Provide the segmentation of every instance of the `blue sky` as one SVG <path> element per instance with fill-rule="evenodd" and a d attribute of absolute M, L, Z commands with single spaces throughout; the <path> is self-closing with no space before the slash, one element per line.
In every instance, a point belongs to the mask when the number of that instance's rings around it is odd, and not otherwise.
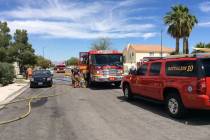
<path fill-rule="evenodd" d="M 43 47 L 46 57 L 54 61 L 60 61 L 65 60 L 73 56 L 78 56 L 79 51 L 88 51 L 93 41 L 101 37 L 107 37 L 112 39 L 112 48 L 119 50 L 123 50 L 128 43 L 135 44 L 160 44 L 160 30 L 163 29 L 163 46 L 174 47 L 176 41 L 167 34 L 167 28 L 163 23 L 163 17 L 170 9 L 170 7 L 176 4 L 185 4 L 190 10 L 191 14 L 195 15 L 199 22 L 193 30 L 189 39 L 190 51 L 196 43 L 201 42 L 210 43 L 210 1 L 204 0 L 126 0 L 0 0 L 0 21 L 7 21 L 12 33 L 17 29 L 24 29 L 28 30 L 29 36 L 29 40 L 37 54 L 43 55 Z M 180 45 L 182 48 L 182 41 L 180 41 Z"/>

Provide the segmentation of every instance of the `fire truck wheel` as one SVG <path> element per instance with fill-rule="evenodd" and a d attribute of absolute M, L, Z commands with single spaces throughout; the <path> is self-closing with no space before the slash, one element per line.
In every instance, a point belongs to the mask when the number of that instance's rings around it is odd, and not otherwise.
<path fill-rule="evenodd" d="M 89 77 L 87 82 L 87 86 L 90 87 L 94 86 L 93 85 L 93 82 L 92 82 L 90 77 Z"/>

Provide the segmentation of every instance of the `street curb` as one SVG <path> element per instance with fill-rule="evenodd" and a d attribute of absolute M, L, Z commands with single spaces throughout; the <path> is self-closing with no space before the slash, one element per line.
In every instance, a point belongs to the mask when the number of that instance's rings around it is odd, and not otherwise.
<path fill-rule="evenodd" d="M 1 104 L 9 103 L 9 102 L 13 100 L 20 95 L 26 90 L 28 89 L 28 85 L 30 84 L 26 84 L 26 85 L 17 91 L 16 91 L 5 99 L 5 100 L 0 103 Z M 6 106 L 4 105 L 0 105 L 0 111 Z"/>

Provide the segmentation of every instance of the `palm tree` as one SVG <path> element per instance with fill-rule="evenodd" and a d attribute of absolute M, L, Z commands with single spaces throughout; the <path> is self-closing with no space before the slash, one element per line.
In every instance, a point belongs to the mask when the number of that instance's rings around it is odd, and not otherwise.
<path fill-rule="evenodd" d="M 183 36 L 183 53 L 189 53 L 188 44 L 188 39 L 190 34 L 192 30 L 192 29 L 197 22 L 197 20 L 195 16 L 193 16 L 189 13 L 189 9 L 185 6 L 181 5 L 176 5 L 170 8 L 173 9 L 165 15 L 167 16 L 164 17 L 164 21 L 167 26 L 168 24 L 168 33 L 174 38 L 176 38 L 176 53 L 179 53 L 179 41 Z"/>
<path fill-rule="evenodd" d="M 187 11 L 187 8 L 181 5 L 178 5 L 171 7 L 172 10 L 166 14 L 165 18 L 164 16 L 164 22 L 167 26 L 168 24 L 168 33 L 174 38 L 176 38 L 176 48 L 175 53 L 178 54 L 179 52 L 179 43 L 180 37 L 181 39 L 183 35 L 182 34 L 182 28 L 184 19 L 183 18 L 183 14 L 184 16 L 186 9 Z"/>
<path fill-rule="evenodd" d="M 182 28 L 184 29 L 182 29 L 183 33 L 183 53 L 185 54 L 189 54 L 189 50 L 188 39 L 190 35 L 190 32 L 191 34 L 193 28 L 198 22 L 195 16 L 191 15 L 189 12 L 189 10 L 187 10 L 185 14 L 185 16 L 184 20 L 185 20 Z"/>

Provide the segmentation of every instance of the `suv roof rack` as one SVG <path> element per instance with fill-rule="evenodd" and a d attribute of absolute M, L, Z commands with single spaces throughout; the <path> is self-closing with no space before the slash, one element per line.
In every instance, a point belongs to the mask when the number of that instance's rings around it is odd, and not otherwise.
<path fill-rule="evenodd" d="M 196 55 L 194 54 L 184 54 L 182 55 L 171 55 L 164 57 L 167 58 L 181 58 L 192 57 L 196 57 Z"/>
<path fill-rule="evenodd" d="M 162 57 L 143 57 L 142 61 L 143 59 L 143 62 L 153 61 L 158 60 L 164 58 Z"/>
<path fill-rule="evenodd" d="M 206 57 L 210 58 L 210 53 L 197 53 L 193 54 L 189 54 L 175 55 L 171 55 L 164 57 L 142 57 L 144 58 L 140 59 L 140 62 L 146 62 L 158 60 L 164 59 L 168 59 L 172 58 L 170 59 L 177 58 L 194 58 L 198 57 L 199 58 Z"/>
<path fill-rule="evenodd" d="M 177 55 L 172 55 L 164 57 L 167 59 L 168 58 L 187 58 L 200 57 L 210 57 L 210 53 L 197 53 L 193 54 L 189 54 Z"/>

